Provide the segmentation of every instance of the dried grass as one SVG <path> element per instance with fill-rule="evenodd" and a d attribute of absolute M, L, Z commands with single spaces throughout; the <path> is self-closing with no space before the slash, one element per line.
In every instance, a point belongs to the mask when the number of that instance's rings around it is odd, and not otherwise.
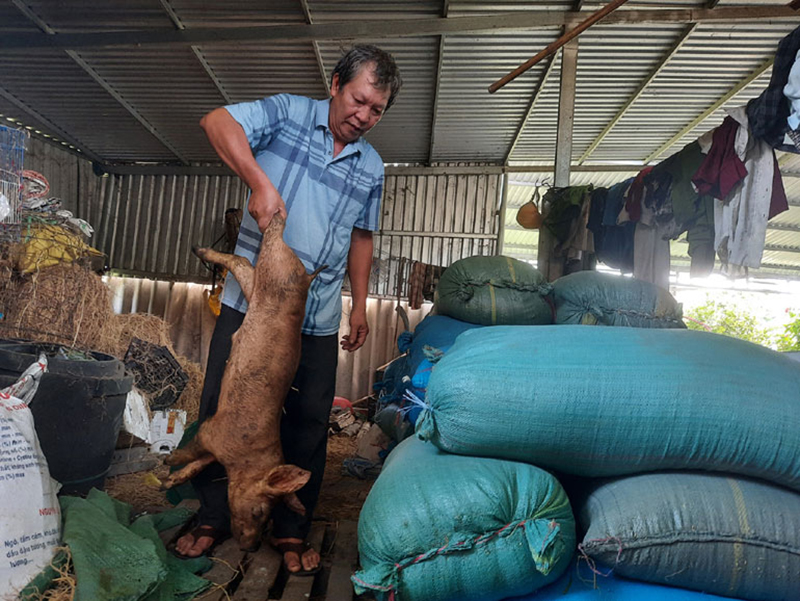
<path fill-rule="evenodd" d="M 0 311 L 6 316 L 0 323 L 0 336 L 7 338 L 19 338 L 56 343 L 71 347 L 85 349 L 96 349 L 113 315 L 109 290 L 98 276 L 86 268 L 71 263 L 56 265 L 25 276 L 12 273 L 9 267 L 5 267 L 0 288 Z"/>
<path fill-rule="evenodd" d="M 69 547 L 64 547 L 55 548 L 54 557 L 64 552 L 68 559 L 59 566 L 51 562 L 51 567 L 57 572 L 57 576 L 53 580 L 52 586 L 45 591 L 40 593 L 37 592 L 30 595 L 26 595 L 26 601 L 71 601 L 75 598 L 76 580 L 72 568 L 72 561 Z"/>
<path fill-rule="evenodd" d="M 72 263 L 58 264 L 27 276 L 22 276 L 12 271 L 11 261 L 3 261 L 2 257 L 10 253 L 6 245 L 0 245 L 0 312 L 5 316 L 0 322 L 0 338 L 17 338 L 60 344 L 72 348 L 102 352 L 123 360 L 133 337 L 167 347 L 190 378 L 186 387 L 173 408 L 187 411 L 187 424 L 197 419 L 204 376 L 201 366 L 177 354 L 170 339 L 169 324 L 159 317 L 147 314 L 131 314 L 115 315 L 112 308 L 110 291 L 99 276 L 85 267 Z"/>
<path fill-rule="evenodd" d="M 152 484 L 154 477 L 161 481 L 165 480 L 169 473 L 169 467 L 162 464 L 147 472 L 139 472 L 107 478 L 105 482 L 105 491 L 113 498 L 131 505 L 133 514 L 138 514 L 158 508 L 171 508 L 172 504 L 167 500 L 165 492 Z"/>

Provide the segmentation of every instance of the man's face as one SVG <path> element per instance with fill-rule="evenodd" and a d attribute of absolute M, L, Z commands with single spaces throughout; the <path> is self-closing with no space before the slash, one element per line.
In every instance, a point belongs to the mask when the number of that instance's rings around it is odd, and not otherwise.
<path fill-rule="evenodd" d="M 373 63 L 368 63 L 363 65 L 355 77 L 344 86 L 340 86 L 338 74 L 334 75 L 332 82 L 331 91 L 332 100 L 330 105 L 329 126 L 336 140 L 344 144 L 353 142 L 373 128 L 380 120 L 386 108 L 390 94 L 390 87 L 377 88 L 372 84 L 375 80 Z"/>

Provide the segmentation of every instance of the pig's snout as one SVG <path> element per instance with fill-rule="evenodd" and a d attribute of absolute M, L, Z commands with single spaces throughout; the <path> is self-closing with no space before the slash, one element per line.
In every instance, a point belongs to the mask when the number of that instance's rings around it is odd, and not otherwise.
<path fill-rule="evenodd" d="M 262 541 L 258 540 L 255 543 L 248 547 L 242 547 L 241 550 L 246 552 L 253 553 L 259 550 Z"/>

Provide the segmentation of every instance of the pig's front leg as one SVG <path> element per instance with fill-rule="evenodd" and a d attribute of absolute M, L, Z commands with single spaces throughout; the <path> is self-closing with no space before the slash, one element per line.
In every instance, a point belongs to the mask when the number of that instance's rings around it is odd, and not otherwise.
<path fill-rule="evenodd" d="M 217 460 L 212 454 L 208 453 L 191 462 L 181 469 L 171 474 L 162 484 L 162 490 L 166 490 L 183 483 L 194 477 L 209 465 Z"/>
<path fill-rule="evenodd" d="M 237 255 L 222 253 L 209 248 L 204 248 L 194 247 L 193 251 L 196 256 L 205 261 L 218 264 L 228 269 L 234 276 L 238 282 L 245 296 L 245 299 L 249 304 L 253 286 L 253 267 L 248 260 Z"/>

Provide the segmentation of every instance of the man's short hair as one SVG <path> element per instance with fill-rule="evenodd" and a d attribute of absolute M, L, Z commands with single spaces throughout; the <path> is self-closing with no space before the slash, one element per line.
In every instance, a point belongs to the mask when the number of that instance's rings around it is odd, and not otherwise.
<path fill-rule="evenodd" d="M 334 68 L 332 76 L 339 74 L 339 86 L 342 87 L 355 77 L 363 65 L 370 63 L 374 64 L 374 73 L 377 87 L 390 87 L 390 95 L 386 105 L 387 110 L 392 106 L 402 85 L 402 80 L 397 66 L 391 54 L 373 45 L 355 45 L 340 59 Z"/>

